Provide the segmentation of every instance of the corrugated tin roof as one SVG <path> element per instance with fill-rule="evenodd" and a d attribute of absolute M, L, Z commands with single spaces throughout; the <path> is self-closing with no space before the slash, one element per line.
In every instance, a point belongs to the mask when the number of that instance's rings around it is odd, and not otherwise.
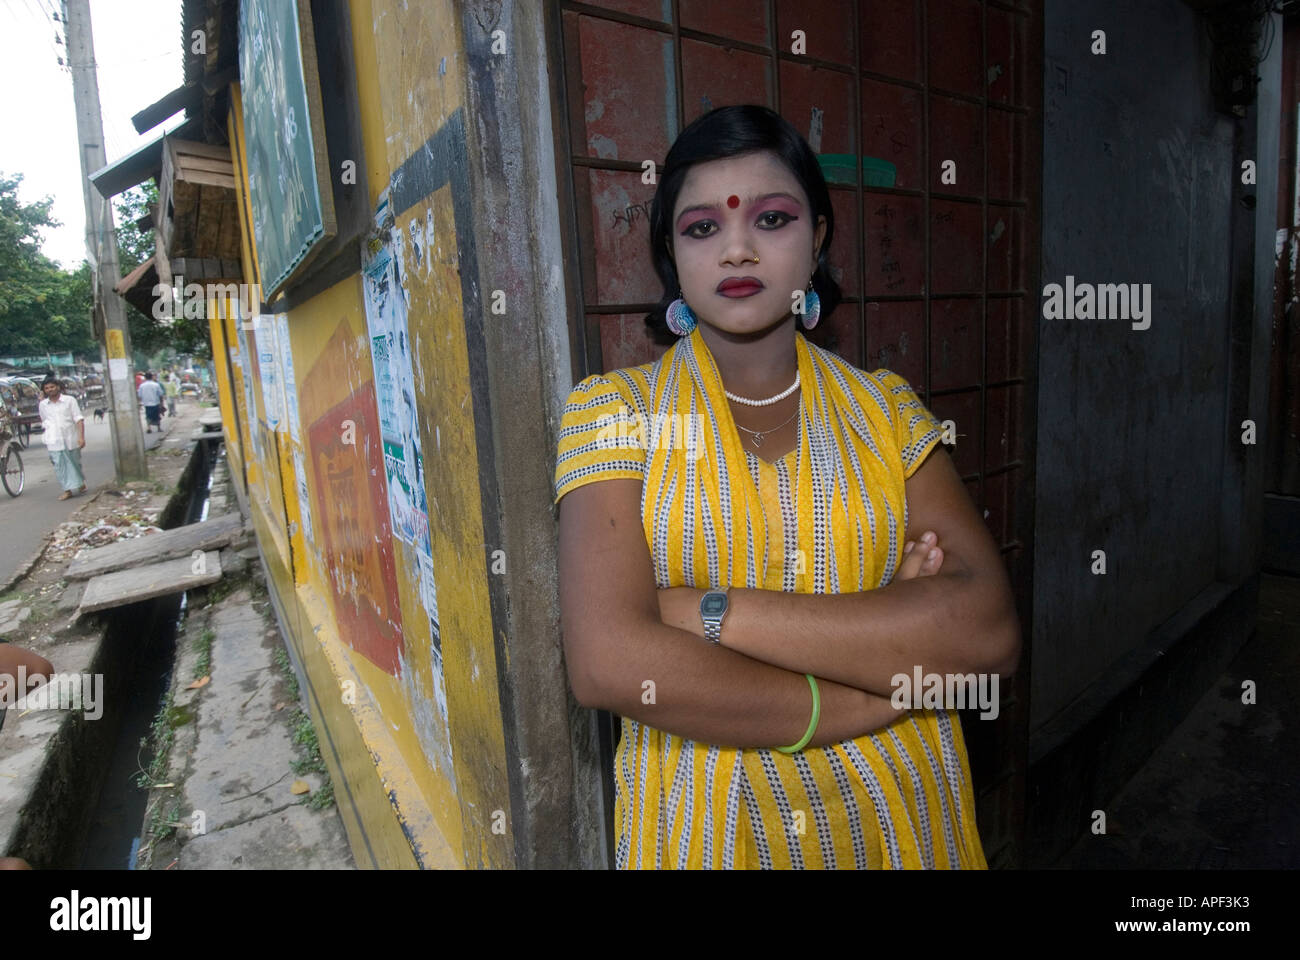
<path fill-rule="evenodd" d="M 159 174 L 162 166 L 162 147 L 165 134 L 160 134 L 156 138 L 116 161 L 90 174 L 89 179 L 101 195 L 110 198 Z M 196 119 L 191 119 L 177 128 L 170 134 L 182 139 L 198 139 L 201 133 L 200 124 Z"/>

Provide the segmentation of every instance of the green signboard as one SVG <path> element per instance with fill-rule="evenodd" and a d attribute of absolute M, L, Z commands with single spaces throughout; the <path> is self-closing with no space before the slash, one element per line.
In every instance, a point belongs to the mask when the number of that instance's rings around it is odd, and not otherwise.
<path fill-rule="evenodd" d="M 58 354 L 49 354 L 34 356 L 10 357 L 0 357 L 0 362 L 9 366 L 19 368 L 24 368 L 42 366 L 72 366 L 74 362 L 72 352 Z"/>
<path fill-rule="evenodd" d="M 286 287 L 336 229 L 331 180 L 329 174 L 314 38 L 308 0 L 241 0 L 239 15 L 239 56 L 244 135 L 254 236 L 265 301 L 269 300 Z"/>

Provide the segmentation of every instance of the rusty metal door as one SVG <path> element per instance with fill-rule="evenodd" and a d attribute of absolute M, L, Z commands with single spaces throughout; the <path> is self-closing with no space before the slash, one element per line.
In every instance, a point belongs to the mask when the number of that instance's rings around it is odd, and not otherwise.
<path fill-rule="evenodd" d="M 847 155 L 852 175 L 829 182 L 837 224 L 829 259 L 846 299 L 809 337 L 867 371 L 887 367 L 908 379 L 938 416 L 958 425 L 953 460 L 1005 557 L 1026 635 L 1020 671 L 993 723 L 963 715 L 977 795 L 979 827 L 990 866 L 1016 866 L 1022 849 L 1027 741 L 1033 466 L 1035 320 L 1038 309 L 1042 22 L 1041 1 L 1017 3 L 971 0 L 754 0 L 722 3 L 703 0 L 556 0 L 550 11 L 556 90 L 557 167 L 570 219 L 566 227 L 569 289 L 581 294 L 571 305 L 571 339 L 577 376 L 648 362 L 665 352 L 647 337 L 642 319 L 661 294 L 648 252 L 648 211 L 655 187 L 641 183 L 643 161 L 661 164 L 683 126 L 715 106 L 762 102 L 792 122 L 819 155 Z M 603 723 L 610 798 L 615 726 Z"/>

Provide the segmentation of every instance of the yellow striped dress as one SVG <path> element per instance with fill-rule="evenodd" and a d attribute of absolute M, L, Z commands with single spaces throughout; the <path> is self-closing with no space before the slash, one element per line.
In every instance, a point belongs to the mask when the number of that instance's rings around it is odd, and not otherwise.
<path fill-rule="evenodd" d="M 904 378 L 884 368 L 868 374 L 795 333 L 801 389 L 798 448 L 773 465 L 744 450 L 712 355 L 697 328 L 654 362 L 587 377 L 571 391 L 562 413 L 555 474 L 555 502 L 581 484 L 625 476 L 642 480 L 641 513 L 658 587 L 740 587 L 820 594 L 868 590 L 890 584 L 902 557 L 907 512 L 904 484 L 940 440 L 942 427 Z M 953 711 L 915 709 L 871 734 L 790 755 L 767 749 L 741 749 L 683 739 L 624 716 L 615 757 L 616 868 L 665 868 L 987 868 L 976 826 L 972 784 L 960 722 Z"/>

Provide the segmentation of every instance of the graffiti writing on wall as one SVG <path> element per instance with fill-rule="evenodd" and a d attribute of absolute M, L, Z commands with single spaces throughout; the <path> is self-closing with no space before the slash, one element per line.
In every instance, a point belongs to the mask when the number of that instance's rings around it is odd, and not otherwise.
<path fill-rule="evenodd" d="M 638 217 L 644 217 L 648 220 L 650 213 L 650 201 L 628 205 L 621 211 L 616 209 L 612 211 L 613 218 L 611 228 L 617 227 L 622 222 L 629 230 L 636 222 Z"/>
<path fill-rule="evenodd" d="M 893 231 L 894 209 L 887 204 L 883 204 L 874 211 L 874 216 L 880 219 L 879 229 L 880 269 L 886 290 L 894 290 L 906 282 L 901 273 L 901 264 L 891 250 L 896 237 Z"/>

